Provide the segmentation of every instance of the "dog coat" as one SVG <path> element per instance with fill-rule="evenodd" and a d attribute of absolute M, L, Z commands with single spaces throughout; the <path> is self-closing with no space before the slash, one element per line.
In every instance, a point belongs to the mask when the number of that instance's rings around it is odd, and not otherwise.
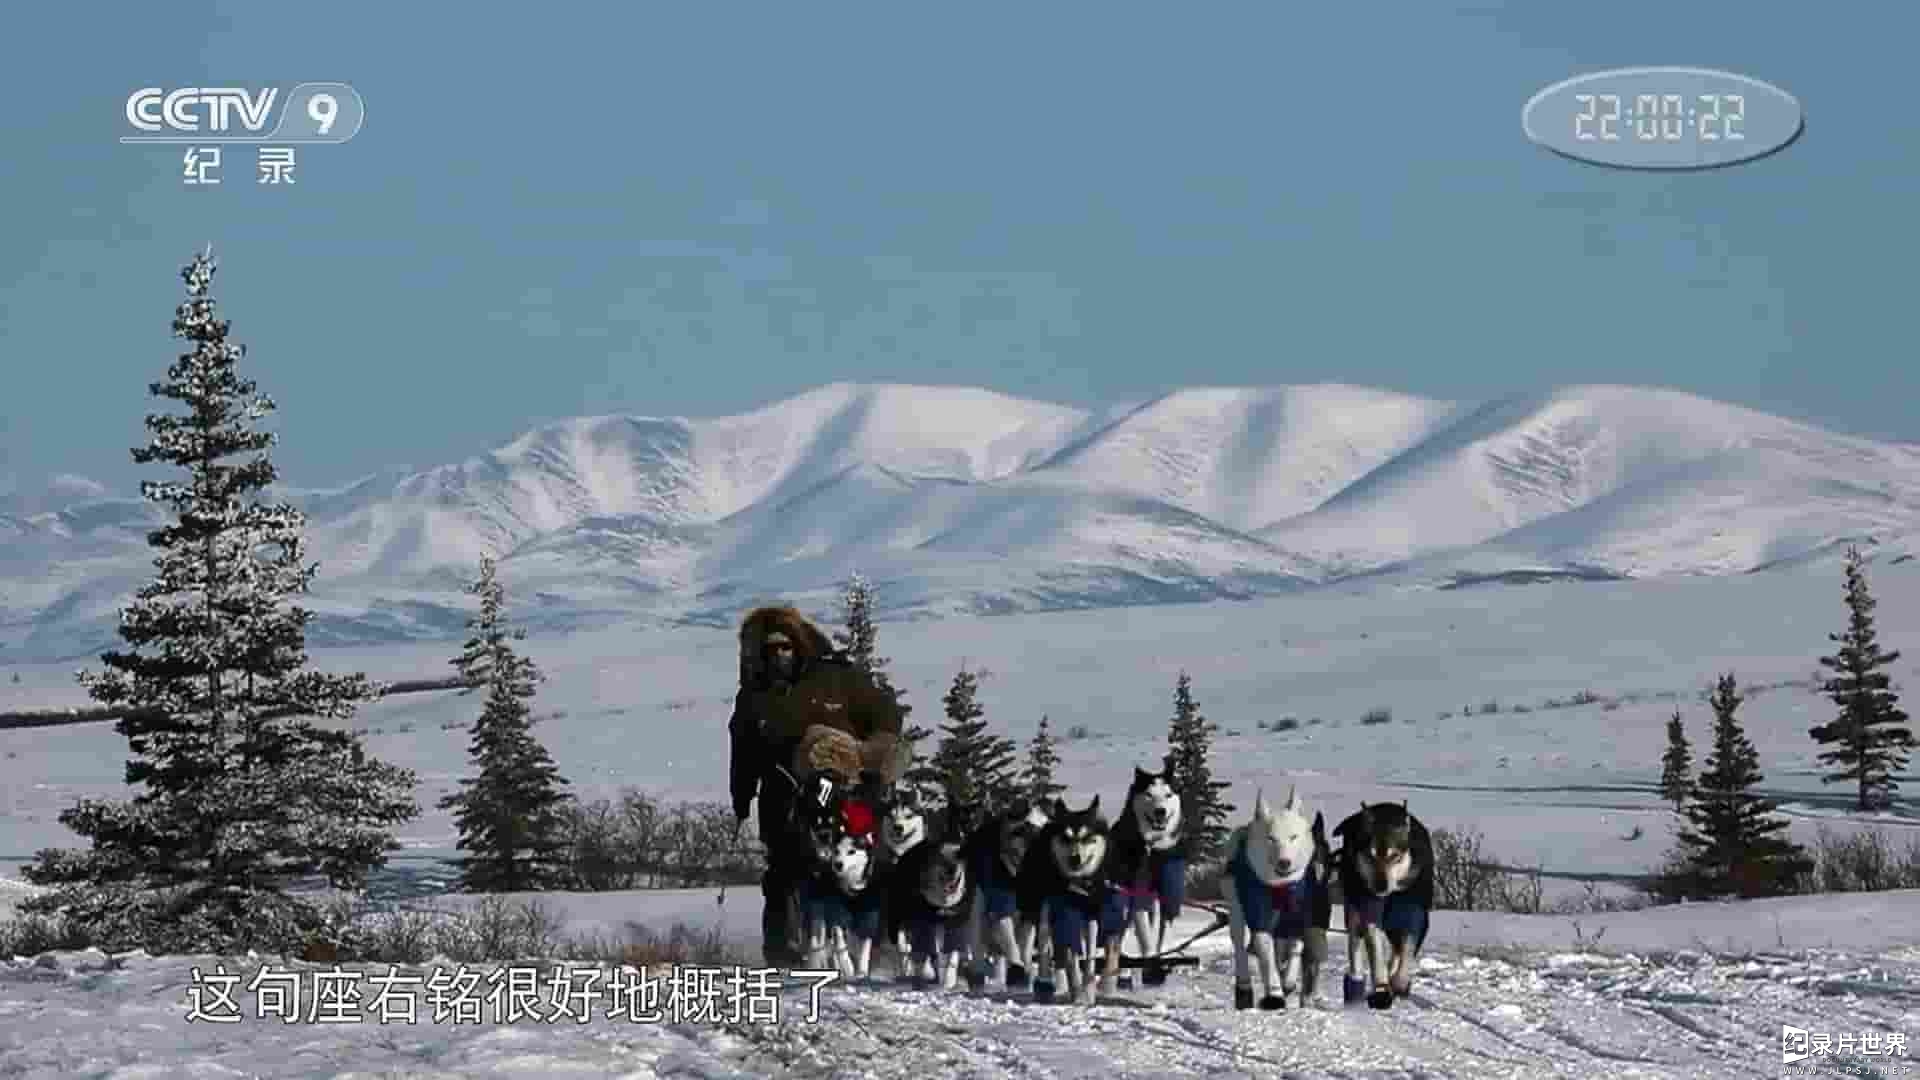
<path fill-rule="evenodd" d="M 995 851 L 988 845 L 984 845 L 973 853 L 968 869 L 974 878 L 979 902 L 987 919 L 994 920 L 1013 916 L 1017 909 L 1016 879 L 1005 867 Z"/>
<path fill-rule="evenodd" d="M 829 881 L 811 880 L 803 888 L 802 903 L 809 919 L 827 927 L 846 930 L 870 941 L 880 937 L 883 907 L 881 891 L 870 887 L 858 895 L 849 897 Z"/>
<path fill-rule="evenodd" d="M 1077 951 L 1084 947 L 1084 936 L 1089 922 L 1098 926 L 1098 939 L 1107 939 L 1119 935 L 1125 927 L 1127 916 L 1127 900 L 1120 890 L 1107 883 L 1091 883 L 1086 885 L 1074 884 L 1046 900 L 1053 944 L 1057 947 Z"/>
<path fill-rule="evenodd" d="M 1327 882 L 1317 858 L 1298 880 L 1271 886 L 1256 875 L 1246 854 L 1245 845 L 1240 843 L 1229 865 L 1229 871 L 1241 910 L 1249 928 L 1285 938 L 1301 938 L 1311 926 L 1315 902 L 1326 890 Z"/>
<path fill-rule="evenodd" d="M 1390 933 L 1405 933 L 1411 935 L 1416 943 L 1423 942 L 1428 930 L 1429 915 L 1425 907 L 1409 893 L 1401 892 L 1384 897 L 1373 895 L 1347 900 L 1346 911 L 1356 928 L 1377 927 Z"/>
<path fill-rule="evenodd" d="M 1176 846 L 1165 850 L 1149 852 L 1139 872 L 1131 883 L 1116 885 L 1125 905 L 1125 917 L 1153 902 L 1158 901 L 1164 919 L 1179 918 L 1183 906 L 1187 872 L 1187 859 L 1181 847 Z"/>
<path fill-rule="evenodd" d="M 932 908 L 924 898 L 919 898 L 906 920 L 912 950 L 917 955 L 932 955 L 935 950 L 935 929 L 940 927 L 945 948 L 949 951 L 971 947 L 973 923 L 970 906 L 965 899 L 949 908 Z"/>

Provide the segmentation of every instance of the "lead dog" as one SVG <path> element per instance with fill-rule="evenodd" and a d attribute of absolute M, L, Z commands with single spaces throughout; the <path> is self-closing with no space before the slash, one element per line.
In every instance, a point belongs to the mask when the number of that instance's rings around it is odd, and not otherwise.
<path fill-rule="evenodd" d="M 1109 843 L 1109 875 L 1121 895 L 1124 916 L 1129 922 L 1142 957 L 1153 958 L 1164 950 L 1168 922 L 1178 918 L 1182 909 L 1191 846 L 1184 838 L 1183 804 L 1167 772 L 1149 773 L 1136 767 L 1120 818 L 1111 831 Z M 1147 986 L 1164 983 L 1168 967 L 1150 962 L 1143 969 Z"/>
<path fill-rule="evenodd" d="M 881 890 L 884 897 L 884 937 L 893 947 L 898 960 L 898 974 L 903 977 L 927 975 L 912 966 L 912 951 L 908 928 L 902 920 L 902 913 L 910 904 L 918 884 L 911 872 L 903 872 L 904 865 L 910 856 L 935 840 L 937 831 L 923 803 L 919 789 L 911 785 L 897 784 L 888 789 L 881 798 L 875 887 Z"/>
<path fill-rule="evenodd" d="M 813 871 L 802 883 L 801 899 L 809 959 L 817 968 L 829 963 L 844 976 L 864 981 L 869 980 L 872 945 L 880 935 L 882 920 L 882 895 L 873 885 L 875 836 L 873 810 L 868 802 L 836 793 L 825 797 L 824 813 L 814 820 L 809 831 L 815 846 Z"/>
<path fill-rule="evenodd" d="M 1432 845 L 1428 830 L 1403 804 L 1362 804 L 1361 810 L 1338 825 L 1334 834 L 1343 838 L 1339 868 L 1348 937 L 1348 972 L 1343 984 L 1344 999 L 1350 1005 L 1364 998 L 1373 1009 L 1389 1009 L 1396 997 L 1408 997 L 1429 923 L 1434 894 Z M 1372 987 L 1362 975 L 1361 955 L 1364 950 Z"/>
<path fill-rule="evenodd" d="M 1262 987 L 1259 1007 L 1266 1010 L 1285 1009 L 1287 996 L 1298 985 L 1300 1006 L 1307 1007 L 1316 995 L 1319 971 L 1325 959 L 1331 915 L 1330 878 L 1333 870 L 1323 817 L 1317 811 L 1310 821 L 1295 789 L 1276 812 L 1259 792 L 1250 822 L 1231 833 L 1227 845 L 1229 927 L 1234 959 L 1234 1001 L 1236 1009 L 1250 1009 L 1254 1004 L 1249 955 L 1259 964 Z"/>
<path fill-rule="evenodd" d="M 941 989 L 954 989 L 964 959 L 969 985 L 978 990 L 983 977 L 978 965 L 972 962 L 975 950 L 976 908 L 979 896 L 959 843 L 929 842 L 917 846 L 898 867 L 902 882 L 913 886 L 898 894 L 900 926 L 910 939 L 910 960 L 915 984 L 925 983 L 927 971 L 938 972 Z"/>
<path fill-rule="evenodd" d="M 1099 981 L 1102 989 L 1109 989 L 1117 971 L 1123 923 L 1121 897 L 1106 876 L 1110 824 L 1100 812 L 1097 794 L 1086 808 L 1072 812 L 1058 799 L 1051 819 L 1028 854 L 1019 877 L 1018 900 L 1021 913 L 1034 924 L 1046 926 L 1049 947 L 1040 946 L 1034 977 L 1034 1000 L 1046 1003 L 1054 1000 L 1054 969 L 1065 967 L 1071 999 L 1080 1004 L 1095 1004 L 1097 997 L 1092 968 L 1096 952 L 1103 944 L 1106 949 L 1106 971 Z"/>

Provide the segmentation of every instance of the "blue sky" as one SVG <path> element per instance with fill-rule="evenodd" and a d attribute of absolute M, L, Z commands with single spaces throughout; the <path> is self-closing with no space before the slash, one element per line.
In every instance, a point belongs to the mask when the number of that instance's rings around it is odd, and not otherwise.
<path fill-rule="evenodd" d="M 282 474 L 300 487 L 344 483 L 381 466 L 453 462 L 557 417 L 604 412 L 710 415 L 746 410 L 832 379 L 961 383 L 1081 405 L 1136 399 L 1182 385 L 1348 381 L 1450 398 L 1480 398 L 1586 381 L 1667 385 L 1884 438 L 1920 439 L 1920 377 L 1910 359 L 1918 129 L 1900 81 L 1920 17 L 1892 4 L 1527 3 L 1295 5 L 558 3 L 549 5 L 333 4 L 30 5 L 8 14 L 0 76 L 7 98 L 0 212 L 0 489 L 71 471 L 130 489 L 147 385 L 179 350 L 167 333 L 181 262 L 207 241 L 222 259 L 219 296 L 262 386 L 281 400 Z M 1806 104 L 1809 133 L 1789 152 L 1746 167 L 1676 177 L 1582 168 L 1526 143 L 1518 110 L 1539 87 L 1585 70 L 1640 64 L 1731 68 L 1786 87 Z M 253 185 L 249 151 L 232 147 L 221 187 L 182 185 L 178 148 L 119 146 L 125 95 L 139 86 L 282 84 L 351 81 L 367 102 L 367 125 L 351 144 L 302 149 L 293 188 Z"/>

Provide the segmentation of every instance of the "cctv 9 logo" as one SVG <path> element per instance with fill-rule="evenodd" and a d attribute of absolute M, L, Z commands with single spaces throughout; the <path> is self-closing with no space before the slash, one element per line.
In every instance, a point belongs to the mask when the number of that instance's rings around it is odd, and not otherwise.
<path fill-rule="evenodd" d="M 122 136 L 120 142 L 203 143 L 235 142 L 344 143 L 358 133 L 365 120 L 364 102 L 350 84 L 334 82 L 299 83 L 280 103 L 277 86 L 254 91 L 232 87 L 144 88 L 134 91 L 125 102 L 125 120 L 141 134 Z M 276 119 L 271 132 L 265 130 L 269 119 Z"/>

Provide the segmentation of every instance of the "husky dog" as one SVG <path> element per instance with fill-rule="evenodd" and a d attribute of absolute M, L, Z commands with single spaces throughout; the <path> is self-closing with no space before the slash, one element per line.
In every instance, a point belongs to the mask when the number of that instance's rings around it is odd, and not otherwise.
<path fill-rule="evenodd" d="M 1123 813 L 1111 832 L 1109 844 L 1109 875 L 1119 892 L 1142 957 L 1155 957 L 1163 950 L 1168 922 L 1179 917 L 1183 905 L 1190 845 L 1183 836 L 1182 801 L 1167 772 L 1149 773 L 1136 767 Z M 1144 972 L 1147 985 L 1164 983 L 1167 967 L 1149 964 Z"/>
<path fill-rule="evenodd" d="M 1091 1005 L 1098 999 L 1091 969 L 1097 948 L 1103 944 L 1109 951 L 1100 989 L 1109 989 L 1118 964 L 1118 953 L 1124 921 L 1120 895 L 1106 877 L 1110 824 L 1100 812 L 1098 795 L 1086 808 L 1074 812 L 1057 799 L 1052 819 L 1029 851 L 1019 878 L 1019 907 L 1030 921 L 1047 926 L 1050 948 L 1039 949 L 1034 980 L 1034 999 L 1045 1003 L 1054 999 L 1054 968 L 1065 966 L 1073 1001 Z"/>
<path fill-rule="evenodd" d="M 1363 997 L 1373 1009 L 1389 1009 L 1396 997 L 1407 997 L 1427 932 L 1434 895 L 1432 845 L 1428 830 L 1403 804 L 1362 804 L 1362 809 L 1335 828 L 1335 835 L 1344 838 L 1338 867 L 1348 936 L 1348 971 L 1343 987 L 1346 1002 L 1351 1005 Z M 1361 949 L 1367 954 L 1370 983 L 1362 976 Z M 1392 949 L 1392 967 L 1388 966 L 1388 947 Z"/>
<path fill-rule="evenodd" d="M 883 793 L 880 802 L 880 818 L 875 887 L 882 890 L 885 905 L 884 932 L 899 959 L 899 974 L 904 977 L 915 973 L 910 969 L 911 943 L 906 926 L 900 917 L 918 886 L 911 874 L 902 874 L 901 870 L 909 855 L 934 838 L 935 830 L 922 801 L 919 788 L 909 785 L 894 785 Z"/>
<path fill-rule="evenodd" d="M 1026 987 L 1035 946 L 1036 924 L 1017 903 L 1017 880 L 1036 836 L 1049 824 L 1049 814 L 1039 806 L 1015 805 L 1005 813 L 984 823 L 966 840 L 963 855 L 972 874 L 977 897 L 972 937 L 978 957 L 993 953 L 991 979 L 1009 990 Z"/>
<path fill-rule="evenodd" d="M 1310 820 L 1295 788 L 1276 812 L 1258 792 L 1250 822 L 1232 832 L 1227 844 L 1229 930 L 1234 954 L 1234 1002 L 1237 1009 L 1253 1008 L 1254 999 L 1248 954 L 1259 964 L 1262 986 L 1261 1009 L 1284 1010 L 1287 996 L 1298 986 L 1300 1006 L 1304 1008 L 1315 999 L 1320 969 L 1325 958 L 1331 914 L 1331 856 L 1322 815 L 1316 812 Z"/>
<path fill-rule="evenodd" d="M 941 989 L 953 989 L 960 975 L 962 959 L 967 959 L 966 971 L 969 985 L 978 990 L 982 977 L 972 960 L 978 891 L 959 842 L 930 842 L 916 846 L 899 866 L 901 877 L 913 886 L 898 896 L 900 924 L 911 940 L 910 956 L 914 982 L 919 986 L 929 977 L 924 972 L 938 971 Z"/>
<path fill-rule="evenodd" d="M 875 860 L 874 814 L 865 800 L 835 798 L 834 814 L 813 822 L 814 870 L 803 884 L 802 909 L 807 930 L 807 954 L 814 967 L 823 967 L 829 961 L 842 975 L 864 981 L 870 978 L 871 947 L 880 934 L 882 918 L 881 891 L 873 887 Z"/>

